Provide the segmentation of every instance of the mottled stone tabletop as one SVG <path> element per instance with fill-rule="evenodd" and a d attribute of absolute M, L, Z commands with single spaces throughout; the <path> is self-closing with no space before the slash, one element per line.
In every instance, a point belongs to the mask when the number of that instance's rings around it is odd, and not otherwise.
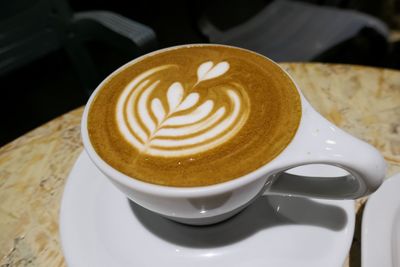
<path fill-rule="evenodd" d="M 0 148 L 0 266 L 65 266 L 61 248 L 58 228 L 59 220 L 59 211 L 64 185 L 70 170 L 82 149 L 79 124 L 83 108 L 79 108 L 59 117 Z M 280 64 L 293 76 L 312 105 L 329 120 L 356 136 L 372 144 L 381 151 L 389 165 L 388 176 L 400 171 L 400 72 L 392 70 L 343 65 L 307 64 Z M 357 201 L 357 225 L 351 250 L 344 266 L 360 266 L 360 220 L 366 198 Z"/>

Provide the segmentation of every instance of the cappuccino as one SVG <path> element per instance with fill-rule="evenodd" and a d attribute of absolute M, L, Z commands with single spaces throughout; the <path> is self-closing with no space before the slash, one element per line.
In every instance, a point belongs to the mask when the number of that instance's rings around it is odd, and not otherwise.
<path fill-rule="evenodd" d="M 242 176 L 255 170 L 271 161 L 285 149 L 295 135 L 301 116 L 301 105 L 299 93 L 291 79 L 274 63 L 262 56 L 244 49 L 215 45 L 189 45 L 159 51 L 142 57 L 127 64 L 105 80 L 97 92 L 89 109 L 88 122 L 88 131 L 91 144 L 102 159 L 114 168 L 135 179 L 154 184 L 181 187 L 204 186 L 224 182 Z"/>

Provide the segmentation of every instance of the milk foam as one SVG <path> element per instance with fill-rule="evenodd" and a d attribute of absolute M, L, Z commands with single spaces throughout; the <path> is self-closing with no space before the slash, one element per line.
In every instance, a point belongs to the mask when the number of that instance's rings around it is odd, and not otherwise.
<path fill-rule="evenodd" d="M 242 87 L 232 84 L 227 84 L 222 87 L 220 94 L 229 100 L 229 103 L 221 104 L 221 100 L 207 99 L 207 95 L 202 97 L 194 89 L 199 83 L 220 77 L 229 71 L 230 65 L 225 60 L 216 64 L 210 60 L 201 64 L 197 69 L 197 82 L 190 88 L 184 88 L 181 82 L 175 80 L 162 94 L 162 99 L 154 96 L 154 91 L 159 90 L 160 80 L 154 79 L 158 73 L 177 66 L 171 65 L 165 65 L 153 68 L 144 72 L 133 79 L 124 89 L 118 100 L 116 108 L 116 119 L 119 130 L 123 137 L 134 147 L 143 153 L 155 156 L 170 157 L 186 156 L 204 152 L 222 144 L 237 134 L 247 120 L 250 110 L 250 103 L 246 92 Z"/>

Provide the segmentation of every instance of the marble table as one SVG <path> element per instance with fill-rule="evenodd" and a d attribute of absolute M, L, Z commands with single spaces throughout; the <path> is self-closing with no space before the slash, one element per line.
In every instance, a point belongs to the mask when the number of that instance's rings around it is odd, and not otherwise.
<path fill-rule="evenodd" d="M 0 266 L 65 266 L 59 238 L 58 225 L 59 208 L 65 182 L 69 172 L 82 148 L 79 125 L 83 108 L 78 108 L 28 133 L 0 148 Z M 331 121 L 345 130 L 377 147 L 383 154 L 389 165 L 388 176 L 400 171 L 400 72 L 392 70 L 344 65 L 306 64 L 280 64 L 294 77 L 306 96 L 316 109 Z M 360 232 L 362 211 L 366 198 L 356 201 L 357 219 L 355 235 L 350 253 L 344 266 L 360 266 Z"/>

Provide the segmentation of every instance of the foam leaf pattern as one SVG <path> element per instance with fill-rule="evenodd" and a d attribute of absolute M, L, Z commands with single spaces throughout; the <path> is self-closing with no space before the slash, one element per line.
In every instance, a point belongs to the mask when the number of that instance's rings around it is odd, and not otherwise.
<path fill-rule="evenodd" d="M 152 111 L 156 118 L 158 123 L 162 123 L 160 122 L 165 118 L 166 114 L 165 110 L 161 102 L 158 98 L 154 98 L 151 103 L 151 107 Z"/>
<path fill-rule="evenodd" d="M 182 87 L 181 83 L 177 82 L 174 82 L 169 88 L 167 92 L 167 96 L 169 107 L 169 114 L 171 114 L 177 107 L 181 102 L 183 97 L 184 91 L 183 87 Z"/>
<path fill-rule="evenodd" d="M 220 76 L 227 72 L 229 70 L 229 66 L 228 62 L 223 61 L 215 65 L 212 61 L 208 61 L 201 64 L 198 69 L 197 74 L 198 79 L 197 83 L 199 83 L 203 81 L 215 78 Z"/>
<path fill-rule="evenodd" d="M 224 87 L 217 95 L 228 100 L 229 104 L 225 104 L 214 97 L 209 99 L 206 94 L 201 97 L 197 91 L 191 92 L 192 88 L 184 88 L 181 82 L 175 81 L 166 89 L 162 89 L 160 80 L 151 79 L 158 73 L 170 67 L 168 66 L 161 66 L 149 70 L 136 77 L 124 90 L 117 103 L 117 114 L 116 119 L 120 132 L 131 145 L 143 153 L 155 156 L 170 157 L 177 157 L 190 155 L 211 149 L 225 142 L 236 134 L 241 128 L 247 119 L 249 111 L 249 101 L 246 93 L 238 88 Z M 215 65 L 212 61 L 207 61 L 199 66 L 197 71 L 198 83 L 205 80 L 219 77 L 229 70 L 229 62 L 221 62 Z"/>

